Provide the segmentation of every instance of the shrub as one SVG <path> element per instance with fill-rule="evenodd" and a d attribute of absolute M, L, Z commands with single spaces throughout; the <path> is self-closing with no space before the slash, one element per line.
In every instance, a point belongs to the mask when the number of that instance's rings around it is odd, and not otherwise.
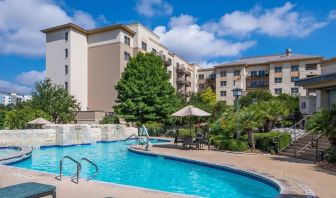
<path fill-rule="evenodd" d="M 278 149 L 282 150 L 284 148 L 291 142 L 291 135 L 287 133 L 275 132 L 269 132 L 267 133 L 255 133 L 254 136 L 256 147 L 257 149 L 268 152 L 273 153 L 278 152 Z M 245 135 L 244 134 L 243 139 L 247 139 L 247 135 Z"/>
<path fill-rule="evenodd" d="M 179 130 L 179 135 L 182 137 L 190 136 L 190 128 L 183 128 Z M 191 130 L 191 136 L 194 137 L 196 136 L 195 131 L 195 130 L 193 127 Z"/>
<path fill-rule="evenodd" d="M 332 147 L 334 148 L 331 148 L 326 151 L 325 158 L 328 162 L 335 163 L 336 163 L 336 148 Z"/>
<path fill-rule="evenodd" d="M 216 138 L 213 138 L 212 141 L 213 145 L 217 148 L 221 150 L 238 151 L 247 151 L 249 148 L 248 142 L 244 140 L 232 139 L 220 139 L 220 136 L 216 136 Z"/>
<path fill-rule="evenodd" d="M 114 114 L 115 115 L 106 115 L 100 122 L 100 124 L 120 124 L 120 121 L 118 116 Z"/>
<path fill-rule="evenodd" d="M 150 122 L 145 123 L 145 127 L 146 127 L 150 136 L 157 136 L 161 133 L 163 126 L 163 124 L 159 122 L 152 121 L 148 121 Z"/>

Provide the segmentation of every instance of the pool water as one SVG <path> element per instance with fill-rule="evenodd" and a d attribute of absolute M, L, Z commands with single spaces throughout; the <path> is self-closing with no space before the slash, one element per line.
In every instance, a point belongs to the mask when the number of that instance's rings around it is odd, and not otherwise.
<path fill-rule="evenodd" d="M 88 158 L 98 165 L 99 169 L 99 173 L 94 180 L 97 180 L 158 190 L 169 192 L 200 196 L 203 197 L 233 197 L 237 198 L 256 197 L 261 198 L 276 197 L 279 193 L 275 187 L 253 179 L 234 173 L 212 168 L 194 164 L 156 157 L 148 156 L 131 152 L 127 150 L 128 145 L 123 142 L 111 142 L 107 143 L 98 143 L 90 145 L 85 145 L 65 147 L 51 147 L 41 148 L 33 151 L 32 157 L 26 160 L 12 165 L 13 166 L 54 173 L 59 173 L 59 161 L 63 156 L 68 155 L 79 161 L 83 157 Z M 75 165 L 70 161 L 65 160 L 63 168 L 65 175 L 73 175 L 75 172 Z M 88 177 L 94 173 L 95 169 L 89 164 L 82 163 L 83 168 L 81 173 L 81 177 Z"/>
<path fill-rule="evenodd" d="M 0 158 L 6 157 L 10 155 L 19 151 L 17 148 L 0 148 Z"/>

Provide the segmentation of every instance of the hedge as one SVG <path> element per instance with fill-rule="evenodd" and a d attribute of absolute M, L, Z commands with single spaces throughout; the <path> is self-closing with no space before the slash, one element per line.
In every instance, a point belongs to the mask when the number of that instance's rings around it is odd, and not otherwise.
<path fill-rule="evenodd" d="M 283 149 L 288 145 L 291 143 L 291 135 L 287 133 L 277 132 L 269 132 L 267 133 L 254 133 L 254 137 L 256 148 L 260 150 L 272 153 L 278 153 L 278 149 L 282 150 Z M 243 139 L 248 140 L 247 135 L 245 135 L 244 134 Z"/>
<path fill-rule="evenodd" d="M 217 148 L 221 150 L 238 151 L 247 151 L 249 148 L 248 142 L 244 140 L 230 139 L 226 139 L 214 138 L 212 141 L 213 145 Z"/>
<path fill-rule="evenodd" d="M 336 148 L 331 148 L 327 150 L 325 155 L 325 159 L 329 162 L 334 163 L 336 163 Z"/>

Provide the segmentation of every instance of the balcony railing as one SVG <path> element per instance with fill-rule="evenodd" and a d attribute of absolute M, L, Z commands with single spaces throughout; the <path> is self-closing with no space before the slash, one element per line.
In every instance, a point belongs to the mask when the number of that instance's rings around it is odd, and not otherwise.
<path fill-rule="evenodd" d="M 250 79 L 263 78 L 268 78 L 269 76 L 269 74 L 267 73 L 262 75 L 257 74 L 259 75 L 250 75 L 252 74 L 247 75 L 246 79 Z"/>
<path fill-rule="evenodd" d="M 269 84 L 263 84 L 259 85 L 261 84 L 255 85 L 248 84 L 247 87 L 247 89 L 268 89 L 269 88 Z"/>
<path fill-rule="evenodd" d="M 180 73 L 184 74 L 186 70 L 186 69 L 184 65 L 179 65 L 176 67 L 176 71 L 179 73 Z"/>
<path fill-rule="evenodd" d="M 185 73 L 186 76 L 191 76 L 191 72 L 188 70 L 186 70 Z"/>
<path fill-rule="evenodd" d="M 190 81 L 186 81 L 186 87 L 191 87 L 191 82 Z"/>
<path fill-rule="evenodd" d="M 183 78 L 177 78 L 176 81 L 177 84 L 182 85 L 186 84 L 186 80 Z"/>

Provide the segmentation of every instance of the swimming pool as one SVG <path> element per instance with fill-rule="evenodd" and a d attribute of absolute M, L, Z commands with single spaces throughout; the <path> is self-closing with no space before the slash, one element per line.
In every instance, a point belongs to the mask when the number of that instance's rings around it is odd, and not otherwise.
<path fill-rule="evenodd" d="M 122 141 L 105 143 L 103 142 L 90 145 L 84 145 L 64 147 L 44 147 L 34 150 L 31 158 L 11 165 L 13 166 L 54 173 L 59 174 L 59 161 L 63 156 L 68 155 L 78 160 L 85 157 L 96 163 L 99 167 L 99 173 L 94 180 L 97 180 L 152 189 L 175 193 L 179 193 L 204 197 L 233 197 L 237 198 L 246 197 L 261 197 L 265 198 L 278 196 L 279 192 L 275 185 L 268 183 L 261 179 L 257 180 L 231 171 L 225 171 L 213 168 L 195 164 L 157 157 L 148 156 L 127 151 L 128 146 Z M 63 169 L 65 175 L 73 175 L 75 169 L 75 165 L 69 161 L 64 161 Z M 81 177 L 88 177 L 94 173 L 95 169 L 85 164 L 81 173 Z"/>

